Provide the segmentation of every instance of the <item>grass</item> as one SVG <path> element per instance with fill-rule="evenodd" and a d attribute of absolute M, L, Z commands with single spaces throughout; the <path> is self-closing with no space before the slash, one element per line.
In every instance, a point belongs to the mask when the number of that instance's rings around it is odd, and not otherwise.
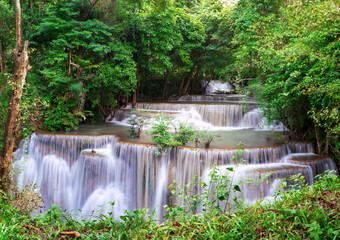
<path fill-rule="evenodd" d="M 55 205 L 49 211 L 34 218 L 27 214 L 23 214 L 11 207 L 6 197 L 2 197 L 0 213 L 0 239 L 74 239 L 78 238 L 85 239 L 316 239 L 340 239 L 340 181 L 338 176 L 332 175 L 319 176 L 314 186 L 303 186 L 299 183 L 289 191 L 284 191 L 277 194 L 275 200 L 266 204 L 259 202 L 252 206 L 244 206 L 232 213 L 210 213 L 191 215 L 182 215 L 178 218 L 166 221 L 161 225 L 152 220 L 154 216 L 147 216 L 148 209 L 142 209 L 128 212 L 119 220 L 115 220 L 107 214 L 98 219 L 77 221 L 72 219 L 69 215 L 59 210 Z"/>

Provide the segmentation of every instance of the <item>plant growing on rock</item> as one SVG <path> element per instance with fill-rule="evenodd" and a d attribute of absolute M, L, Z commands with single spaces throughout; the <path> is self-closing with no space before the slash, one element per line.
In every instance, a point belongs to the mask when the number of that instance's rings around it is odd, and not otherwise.
<path fill-rule="evenodd" d="M 189 142 L 195 139 L 196 132 L 191 125 L 179 124 L 179 128 L 174 127 L 175 131 L 174 133 L 170 131 L 170 127 L 174 125 L 170 117 L 163 114 L 160 114 L 155 117 L 156 122 L 152 123 L 152 129 L 150 133 L 153 142 L 157 143 L 157 145 L 161 152 L 163 151 L 165 147 L 175 147 L 184 145 Z"/>
<path fill-rule="evenodd" d="M 196 131 L 194 130 L 192 125 L 186 125 L 182 123 L 178 125 L 180 126 L 179 127 L 177 131 L 177 128 L 173 138 L 177 141 L 181 142 L 182 144 L 183 145 L 184 145 L 189 142 L 195 140 L 195 137 Z"/>
<path fill-rule="evenodd" d="M 160 114 L 155 117 L 156 121 L 152 123 L 152 128 L 150 132 L 151 137 L 153 142 L 155 142 L 161 153 L 167 145 L 168 146 L 170 145 L 168 144 L 175 145 L 181 145 L 181 143 L 179 142 L 174 141 L 171 137 L 169 130 L 171 123 L 170 117 L 163 114 Z"/>
<path fill-rule="evenodd" d="M 150 132 L 152 140 L 152 141 L 156 142 L 159 146 L 159 147 L 163 147 L 168 144 L 166 144 L 170 139 L 170 134 L 168 130 L 170 126 L 170 122 L 171 124 L 169 117 L 163 114 L 161 114 L 156 116 L 156 122 L 152 123 L 152 128 Z"/>
<path fill-rule="evenodd" d="M 131 125 L 129 129 L 127 130 L 132 138 L 139 138 L 140 135 L 142 131 L 142 129 L 145 124 L 146 119 L 144 115 L 140 112 L 136 110 L 132 110 L 130 114 L 126 115 L 129 117 L 128 121 L 130 124 Z"/>

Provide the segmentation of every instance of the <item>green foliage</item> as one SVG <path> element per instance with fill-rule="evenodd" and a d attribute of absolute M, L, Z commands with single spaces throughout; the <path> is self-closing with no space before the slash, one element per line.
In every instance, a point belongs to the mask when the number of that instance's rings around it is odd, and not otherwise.
<path fill-rule="evenodd" d="M 315 134 L 314 129 L 316 125 L 320 140 L 319 144 L 324 147 L 324 152 L 328 153 L 329 146 L 333 149 L 333 153 L 337 152 L 339 129 L 338 107 L 340 103 L 339 94 L 339 67 L 338 63 L 340 42 L 336 33 L 339 32 L 339 19 L 334 9 L 338 9 L 336 1 L 332 0 L 307 2 L 303 1 L 252 1 L 245 0 L 239 1 L 234 12 L 235 16 L 234 26 L 235 30 L 234 43 L 239 45 L 235 54 L 236 60 L 235 64 L 239 69 L 239 78 L 255 78 L 250 87 L 264 111 L 265 116 L 271 121 L 275 119 L 281 121 L 291 130 L 300 136 L 309 131 L 310 135 Z"/>
<path fill-rule="evenodd" d="M 209 181 L 208 185 L 203 183 L 203 187 L 207 188 L 203 192 L 202 197 L 204 198 L 203 207 L 203 211 L 209 214 L 216 215 L 226 211 L 230 212 L 231 209 L 237 207 L 240 203 L 240 199 L 237 197 L 236 192 L 241 192 L 239 184 L 241 183 L 234 183 L 234 179 L 237 165 L 233 167 L 228 167 L 224 169 L 218 168 L 215 166 L 212 167 L 209 172 Z M 241 158 L 240 161 L 244 161 Z M 236 161 L 236 158 L 233 159 Z"/>
<path fill-rule="evenodd" d="M 151 137 L 152 141 L 156 143 L 160 151 L 161 152 L 165 150 L 165 147 L 170 146 L 176 146 L 181 145 L 181 143 L 173 140 L 169 131 L 170 125 L 171 125 L 171 121 L 169 117 L 163 114 L 158 114 L 155 119 L 156 121 L 152 123 L 152 128 L 150 132 Z"/>
<path fill-rule="evenodd" d="M 189 142 L 194 140 L 196 131 L 193 129 L 192 125 L 186 125 L 182 123 L 180 124 L 178 129 L 175 129 L 175 133 L 173 136 L 174 140 L 179 142 L 183 145 L 184 145 Z"/>
<path fill-rule="evenodd" d="M 175 198 L 173 206 L 166 205 L 165 210 L 169 213 L 164 217 L 171 221 L 189 218 L 200 209 L 206 217 L 215 217 L 224 212 L 229 212 L 233 209 L 238 208 L 242 206 L 240 197 L 237 196 L 237 192 L 242 192 L 238 183 L 234 183 L 235 174 L 237 165 L 228 167 L 223 169 L 214 165 L 209 169 L 208 177 L 209 181 L 202 181 L 199 177 L 195 176 L 193 178 L 189 183 L 183 186 L 175 181 L 168 187 L 171 188 L 171 198 Z M 244 153 L 242 148 L 238 151 L 238 155 L 233 157 L 233 161 L 237 163 L 245 160 L 239 157 Z M 177 202 L 184 202 L 181 204 Z"/>
<path fill-rule="evenodd" d="M 192 238 L 205 239 L 258 239 L 263 238 L 270 239 L 337 239 L 340 235 L 340 227 L 338 206 L 340 202 L 340 178 L 333 174 L 318 175 L 314 185 L 295 188 L 278 193 L 276 200 L 267 204 L 255 204 L 255 206 L 243 206 L 232 213 L 221 212 L 215 208 L 217 202 L 229 192 L 230 186 L 235 186 L 231 191 L 239 191 L 237 185 L 221 185 L 211 192 L 216 201 L 213 205 L 211 200 L 206 206 L 211 206 L 210 210 L 199 214 L 195 214 L 195 209 L 189 210 L 188 206 L 195 206 L 199 196 L 187 197 L 185 192 L 189 193 L 193 188 L 200 185 L 197 176 L 189 185 L 182 187 L 180 191 L 178 187 L 171 192 L 179 197 L 183 195 L 185 202 L 182 209 L 178 206 L 171 209 L 171 213 L 173 217 L 159 225 L 155 220 L 154 212 L 148 216 L 148 209 L 144 208 L 139 210 L 127 211 L 118 219 L 113 219 L 110 214 L 100 216 L 94 219 L 77 221 L 72 218 L 72 214 L 65 213 L 55 205 L 47 212 L 33 217 L 28 214 L 20 213 L 9 204 L 8 197 L 0 191 L 0 238 L 5 239 L 44 239 L 63 238 L 61 232 L 66 231 L 79 233 L 83 239 L 173 239 L 177 238 L 188 239 Z M 213 171 L 210 179 L 219 179 L 221 175 Z M 300 176 L 292 179 L 301 179 Z M 230 172 L 235 170 L 230 168 Z"/>
<path fill-rule="evenodd" d="M 10 86 L 9 86 L 5 84 L 9 78 L 10 76 L 5 75 L 7 74 L 0 74 L 0 83 L 2 87 L 0 89 L 0 124 L 0 149 L 2 149 L 3 140 L 5 127 L 7 112 L 10 89 Z"/>
<path fill-rule="evenodd" d="M 158 114 L 155 118 L 155 122 L 151 123 L 152 128 L 150 132 L 151 137 L 153 142 L 157 143 L 158 148 L 162 152 L 168 147 L 175 147 L 184 145 L 189 142 L 196 140 L 199 133 L 197 130 L 193 129 L 193 126 L 180 123 L 178 127 L 176 127 L 174 122 L 172 121 L 170 117 L 164 114 Z M 174 128 L 174 132 L 171 131 L 171 128 Z"/>
<path fill-rule="evenodd" d="M 14 48 L 15 44 L 15 30 L 14 32 L 15 26 L 15 8 L 14 10 L 15 5 L 12 2 L 3 0 L 0 3 L 1 20 L 0 23 L 0 51 L 2 51 L 0 59 L 2 60 L 6 67 L 7 72 L 11 72 L 14 68 L 14 63 L 12 57 L 12 49 Z M 4 74 L 1 72 L 0 71 L 0 75 Z"/>
<path fill-rule="evenodd" d="M 199 144 L 203 144 L 205 148 L 209 148 L 212 141 L 214 141 L 220 135 L 206 131 L 199 131 L 194 129 L 192 125 L 188 125 L 186 124 L 180 123 L 178 127 L 175 127 L 174 123 L 168 115 L 162 114 L 158 114 L 155 118 L 155 122 L 152 123 L 152 128 L 150 132 L 151 137 L 153 142 L 157 143 L 158 147 L 162 152 L 167 147 L 175 147 L 184 145 L 189 142 L 195 142 L 196 148 Z M 174 128 L 174 132 L 171 131 L 171 128 Z"/>
<path fill-rule="evenodd" d="M 200 50 L 198 57 L 202 65 L 202 75 L 209 80 L 210 79 L 218 79 L 231 82 L 236 74 L 235 68 L 233 67 L 234 59 L 233 53 L 234 55 L 235 48 L 232 43 L 233 36 L 232 21 L 232 9 L 229 7 L 224 7 L 222 1 L 206 1 L 198 13 L 198 16 L 204 26 L 204 29 L 207 37 Z"/>
<path fill-rule="evenodd" d="M 62 99 L 58 98 L 53 101 L 56 105 L 56 106 L 51 107 L 50 103 L 48 102 L 44 102 L 42 107 L 44 111 L 44 123 L 48 130 L 51 131 L 65 130 L 68 131 L 74 130 L 78 125 L 81 119 L 77 118 L 71 111 L 73 105 L 74 106 L 75 105 L 71 103 L 71 100 L 67 102 L 66 102 Z"/>
<path fill-rule="evenodd" d="M 118 101 L 130 94 L 136 83 L 135 64 L 132 58 L 133 49 L 113 36 L 115 29 L 96 19 L 91 18 L 84 21 L 80 20 L 81 11 L 85 6 L 78 1 L 70 1 L 65 3 L 48 4 L 39 22 L 34 26 L 30 38 L 31 47 L 35 48 L 32 62 L 34 74 L 39 80 L 32 80 L 45 90 L 45 94 L 41 96 L 44 103 L 44 108 L 49 114 L 42 117 L 45 127 L 51 130 L 64 129 L 68 130 L 74 129 L 80 121 L 85 120 L 91 110 L 99 117 L 108 115 L 112 106 L 116 106 Z"/>

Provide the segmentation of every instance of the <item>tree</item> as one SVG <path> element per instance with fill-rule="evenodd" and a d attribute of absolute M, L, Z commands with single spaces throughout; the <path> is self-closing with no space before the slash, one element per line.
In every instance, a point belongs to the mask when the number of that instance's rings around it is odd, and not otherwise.
<path fill-rule="evenodd" d="M 339 12 L 339 5 L 337 1 L 333 0 L 307 2 L 302 0 L 290 1 L 273 1 L 271 5 L 258 4 L 263 0 L 254 1 L 242 0 L 238 5 L 236 13 L 234 42 L 239 44 L 236 54 L 237 61 L 235 65 L 239 67 L 240 73 L 243 77 L 253 77 L 257 79 L 249 86 L 254 91 L 259 103 L 262 107 L 268 120 L 280 120 L 288 127 L 295 136 L 310 140 L 314 140 L 319 154 L 328 154 L 330 148 L 334 154 L 340 155 L 339 135 L 340 131 L 339 107 L 340 103 L 339 91 L 340 87 L 339 80 L 340 73 L 339 68 L 339 52 L 340 46 L 339 33 L 340 29 Z M 248 8 L 257 2 L 257 10 L 253 12 L 255 8 Z"/>
<path fill-rule="evenodd" d="M 24 46 L 22 46 L 21 19 L 21 11 L 20 0 L 15 0 L 16 18 L 16 46 L 14 52 L 15 69 L 13 79 L 8 84 L 12 87 L 10 95 L 6 121 L 3 148 L 1 152 L 0 161 L 0 179 L 2 183 L 7 184 L 10 172 L 10 167 L 14 145 L 18 113 L 21 101 L 21 98 L 27 75 L 28 70 L 30 70 L 30 66 L 28 60 L 28 40 L 24 41 Z"/>
<path fill-rule="evenodd" d="M 35 77 L 30 79 L 34 85 L 39 87 L 44 94 L 40 93 L 43 113 L 44 128 L 52 131 L 63 130 L 72 130 L 84 119 L 103 119 L 112 112 L 113 108 L 120 104 L 130 95 L 136 84 L 136 67 L 132 58 L 134 50 L 129 43 L 120 41 L 119 36 L 119 26 L 114 27 L 96 19 L 96 8 L 91 9 L 93 16 L 88 17 L 86 12 L 96 2 L 92 1 L 88 8 L 83 8 L 78 0 L 70 1 L 47 5 L 45 11 L 37 25 L 33 26 L 33 32 L 30 36 L 30 45 L 36 49 L 33 58 L 35 68 L 33 73 Z"/>

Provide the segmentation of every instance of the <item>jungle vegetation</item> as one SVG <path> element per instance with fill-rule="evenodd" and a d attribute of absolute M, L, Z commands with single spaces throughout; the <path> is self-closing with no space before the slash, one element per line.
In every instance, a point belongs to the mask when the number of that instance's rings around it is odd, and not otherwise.
<path fill-rule="evenodd" d="M 31 68 L 25 85 L 16 128 L 16 142 L 37 129 L 53 131 L 75 129 L 80 123 L 104 120 L 112 110 L 130 102 L 160 100 L 175 94 L 201 93 L 200 80 L 218 79 L 230 82 L 244 92 L 254 94 L 269 120 L 278 120 L 283 122 L 295 137 L 314 142 L 319 154 L 334 154 L 338 159 L 340 147 L 339 139 L 340 127 L 339 121 L 340 89 L 339 79 L 340 69 L 340 6 L 337 0 L 284 0 L 240 0 L 234 3 L 206 0 L 184 0 L 180 1 L 164 0 L 145 1 L 141 0 L 76 0 L 58 1 L 22 0 L 21 4 L 22 12 L 22 41 L 28 40 L 29 62 Z M 10 92 L 13 87 L 9 81 L 14 77 L 15 63 L 12 52 L 16 45 L 15 22 L 15 7 L 12 1 L 0 0 L 0 7 L 0 67 L 0 105 L 1 134 L 4 130 Z"/>
<path fill-rule="evenodd" d="M 340 158 L 340 79 L 340 3 L 336 0 L 240 0 L 231 5 L 228 1 L 205 0 L 91 0 L 57 0 L 53 1 L 31 0 L 0 0 L 0 150 L 0 161 L 2 169 L 9 135 L 14 145 L 18 145 L 20 140 L 39 129 L 52 131 L 76 129 L 79 124 L 102 121 L 116 108 L 138 101 L 159 101 L 174 95 L 199 94 L 201 90 L 201 81 L 217 79 L 229 82 L 236 87 L 236 91 L 254 95 L 269 121 L 281 121 L 289 128 L 291 137 L 313 142 L 319 154 L 332 156 L 339 166 Z M 23 196 L 6 194 L 0 190 L 0 235 L 5 239 L 52 239 L 82 237 L 86 239 L 101 238 L 140 239 L 181 238 L 204 239 L 210 238 L 265 239 L 277 238 L 298 239 L 336 239 L 340 236 L 339 223 L 339 178 L 333 175 L 319 176 L 314 186 L 299 185 L 290 191 L 282 192 L 276 202 L 268 205 L 243 206 L 234 213 L 217 213 L 212 211 L 202 215 L 185 215 L 186 206 L 177 206 L 168 210 L 173 216 L 162 225 L 157 224 L 152 216 L 146 216 L 147 208 L 128 212 L 118 221 L 109 216 L 103 216 L 99 219 L 76 221 L 55 206 L 42 215 L 32 218 L 29 210 L 20 207 L 20 198 L 26 207 L 30 195 L 22 191 Z M 172 143 L 184 144 L 190 136 L 179 133 Z M 6 128 L 8 119 L 13 119 L 10 136 Z M 18 13 L 21 2 L 21 20 L 18 26 Z"/>

